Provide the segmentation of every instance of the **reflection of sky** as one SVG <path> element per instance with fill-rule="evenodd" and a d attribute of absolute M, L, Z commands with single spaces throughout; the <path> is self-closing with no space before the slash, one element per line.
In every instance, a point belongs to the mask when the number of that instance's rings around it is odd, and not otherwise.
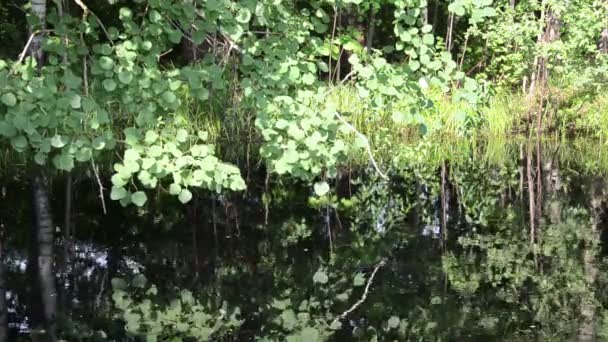
<path fill-rule="evenodd" d="M 439 238 L 441 230 L 439 225 L 427 225 L 423 227 L 422 234 L 424 236 L 431 236 L 434 238 Z"/>
<path fill-rule="evenodd" d="M 74 248 L 74 259 L 65 272 L 76 277 L 75 281 L 97 282 L 101 279 L 99 275 L 108 269 L 109 255 L 109 248 L 104 247 L 88 242 L 76 242 Z M 9 328 L 14 330 L 21 334 L 27 334 L 30 330 L 30 324 L 28 318 L 23 316 L 18 312 L 17 308 L 24 305 L 24 294 L 6 290 L 7 308 L 9 316 Z M 5 266 L 8 271 L 23 274 L 27 273 L 28 258 L 26 253 L 22 253 L 11 251 L 5 255 Z M 133 274 L 138 274 L 142 272 L 144 268 L 142 264 L 127 256 L 122 256 L 121 260 L 117 261 L 119 265 L 126 268 Z M 59 286 L 69 290 L 71 284 L 70 279 L 58 268 L 56 268 L 56 274 Z M 74 303 L 80 303 L 78 294 L 74 294 L 73 299 Z M 61 254 L 64 250 L 57 250 Z"/>

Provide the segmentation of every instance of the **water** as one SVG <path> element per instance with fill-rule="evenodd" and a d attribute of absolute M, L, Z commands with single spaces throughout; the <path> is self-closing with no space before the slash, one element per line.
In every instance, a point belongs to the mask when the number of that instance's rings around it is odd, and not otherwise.
<path fill-rule="evenodd" d="M 548 141 L 539 146 L 515 143 L 499 147 L 482 144 L 446 156 L 400 162 L 388 183 L 368 174 L 361 178 L 343 171 L 333 190 L 338 199 L 329 204 L 310 200 L 312 186 L 297 182 L 273 179 L 266 190 L 263 175 L 252 177 L 248 193 L 217 196 L 202 191 L 186 207 L 163 195 L 151 196 L 149 209 L 124 208 L 108 202 L 108 215 L 102 214 L 96 184 L 84 177 L 75 177 L 70 236 L 65 237 L 64 177 L 56 177 L 53 186 L 56 233 L 56 260 L 60 335 L 67 341 L 133 341 L 154 335 L 159 340 L 279 340 L 528 341 L 602 340 L 608 334 L 605 249 L 603 240 L 608 192 L 602 158 L 605 149 L 594 142 L 557 143 Z M 41 316 L 35 297 L 36 286 L 28 272 L 28 249 L 32 222 L 28 184 L 18 179 L 4 179 L 0 223 L 3 228 L 9 322 L 13 341 L 25 340 Z M 441 165 L 445 160 L 446 174 L 442 182 Z M 416 152 L 428 157 L 428 150 Z"/>

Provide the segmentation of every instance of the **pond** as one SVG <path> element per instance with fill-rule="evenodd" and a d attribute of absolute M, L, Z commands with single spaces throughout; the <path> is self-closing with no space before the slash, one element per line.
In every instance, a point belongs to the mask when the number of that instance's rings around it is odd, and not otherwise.
<path fill-rule="evenodd" d="M 123 207 L 108 199 L 104 215 L 95 178 L 74 176 L 69 183 L 70 201 L 66 200 L 67 177 L 55 177 L 52 202 L 56 228 L 55 243 L 59 335 L 68 341 L 197 341 L 206 340 L 237 341 L 355 341 L 471 341 L 590 340 L 608 337 L 606 249 L 603 243 L 606 225 L 608 150 L 599 141 L 550 139 L 529 142 L 524 139 L 493 140 L 489 139 L 456 143 L 424 143 L 398 153 L 388 181 L 376 176 L 371 166 L 368 170 L 341 169 L 326 195 L 318 197 L 310 184 L 251 173 L 247 192 L 219 195 L 200 191 L 186 207 L 159 193 L 146 208 Z M 29 340 L 29 332 L 41 319 L 40 306 L 30 268 L 32 212 L 29 185 L 22 180 L 2 179 L 0 222 L 5 238 L 2 246 L 11 341 Z"/>

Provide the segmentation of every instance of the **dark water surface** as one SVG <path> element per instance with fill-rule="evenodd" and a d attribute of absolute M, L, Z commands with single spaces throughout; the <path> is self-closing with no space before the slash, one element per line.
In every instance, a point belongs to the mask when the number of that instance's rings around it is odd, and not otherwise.
<path fill-rule="evenodd" d="M 316 199 L 310 184 L 251 174 L 246 194 L 215 195 L 201 190 L 187 206 L 159 193 L 150 195 L 150 205 L 144 209 L 126 208 L 107 200 L 107 214 L 103 214 L 96 182 L 87 176 L 73 176 L 71 209 L 66 211 L 66 176 L 54 176 L 52 201 L 56 228 L 56 279 L 58 290 L 58 330 L 65 341 L 206 340 L 246 341 L 251 340 L 284 341 L 334 340 L 339 341 L 531 341 L 602 340 L 608 336 L 604 233 L 608 195 L 604 146 L 597 141 L 534 144 L 493 142 L 441 153 L 432 145 L 408 152 L 414 157 L 396 162 L 388 182 L 369 173 L 343 170 L 332 188 L 333 199 Z M 41 318 L 35 283 L 28 270 L 32 221 L 30 185 L 21 178 L 3 177 L 0 212 L 11 340 L 29 340 L 29 331 Z"/>

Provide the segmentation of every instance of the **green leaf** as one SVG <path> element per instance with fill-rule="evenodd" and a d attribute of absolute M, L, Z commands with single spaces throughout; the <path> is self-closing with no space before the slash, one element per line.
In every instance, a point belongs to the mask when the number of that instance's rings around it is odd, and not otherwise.
<path fill-rule="evenodd" d="M 118 200 L 122 199 L 126 197 L 128 193 L 126 189 L 122 187 L 119 187 L 113 186 L 110 194 L 110 198 L 113 200 Z"/>
<path fill-rule="evenodd" d="M 297 318 L 294 311 L 292 309 L 288 309 L 284 311 L 283 311 L 280 316 L 282 321 L 282 325 L 285 330 L 290 331 L 291 331 L 296 327 L 297 323 Z"/>
<path fill-rule="evenodd" d="M 251 12 L 249 9 L 245 8 L 240 8 L 235 19 L 239 22 L 244 24 L 249 22 L 251 18 Z"/>
<path fill-rule="evenodd" d="M 361 273 L 360 272 L 356 274 L 355 277 L 353 281 L 353 285 L 356 287 L 361 286 L 365 284 L 365 276 Z"/>
<path fill-rule="evenodd" d="M 142 191 L 137 191 L 131 195 L 131 200 L 136 206 L 141 207 L 146 203 L 147 199 L 147 198 L 146 194 Z"/>
<path fill-rule="evenodd" d="M 146 277 L 142 274 L 138 274 L 133 278 L 132 283 L 133 286 L 138 288 L 142 288 L 146 285 L 147 281 Z"/>
<path fill-rule="evenodd" d="M 105 79 L 102 83 L 103 86 L 106 91 L 110 92 L 116 89 L 117 85 L 117 83 L 112 79 Z"/>
<path fill-rule="evenodd" d="M 75 94 L 71 97 L 70 101 L 70 105 L 73 109 L 77 109 L 81 108 L 81 97 L 77 94 Z"/>
<path fill-rule="evenodd" d="M 419 69 L 421 65 L 419 61 L 414 59 L 413 59 L 409 61 L 408 65 L 412 71 L 415 71 Z"/>
<path fill-rule="evenodd" d="M 181 143 L 185 143 L 188 139 L 189 133 L 188 135 L 188 131 L 182 128 L 183 129 L 178 129 L 176 136 L 176 140 Z"/>
<path fill-rule="evenodd" d="M 174 93 L 169 91 L 165 91 L 161 96 L 163 100 L 169 104 L 170 104 L 174 103 L 177 99 L 177 97 Z"/>
<path fill-rule="evenodd" d="M 319 335 L 319 331 L 316 329 L 312 327 L 307 327 L 302 330 L 301 335 L 301 341 L 318 341 L 322 340 Z"/>
<path fill-rule="evenodd" d="M 302 78 L 302 82 L 307 85 L 311 85 L 315 82 L 316 78 L 312 73 L 305 73 Z"/>
<path fill-rule="evenodd" d="M 122 7 L 119 11 L 119 19 L 124 21 L 125 20 L 130 19 L 132 16 L 132 12 L 129 8 L 125 7 Z"/>
<path fill-rule="evenodd" d="M 52 160 L 55 167 L 59 170 L 69 171 L 70 170 L 74 167 L 74 159 L 72 155 L 67 153 L 62 153 L 60 154 L 55 156 Z"/>
<path fill-rule="evenodd" d="M 88 147 L 82 147 L 75 153 L 75 157 L 77 161 L 81 162 L 85 162 L 90 160 L 92 157 L 92 149 Z"/>
<path fill-rule="evenodd" d="M 341 329 L 342 328 L 342 324 L 339 320 L 335 320 L 331 322 L 330 329 L 336 331 Z"/>
<path fill-rule="evenodd" d="M 101 150 L 105 148 L 106 144 L 106 142 L 104 138 L 102 137 L 97 137 L 93 139 L 92 143 L 92 147 L 96 150 Z"/>
<path fill-rule="evenodd" d="M 20 135 L 11 139 L 11 144 L 15 150 L 20 151 L 20 152 L 25 150 L 28 145 L 28 142 L 25 136 Z"/>
<path fill-rule="evenodd" d="M 178 198 L 180 202 L 185 204 L 185 203 L 189 202 L 192 198 L 192 193 L 187 189 L 182 189 L 180 193 L 179 194 Z"/>
<path fill-rule="evenodd" d="M 326 284 L 327 283 L 329 279 L 326 273 L 320 270 L 313 275 L 313 282 L 322 284 Z"/>
<path fill-rule="evenodd" d="M 158 134 L 154 131 L 147 131 L 144 139 L 145 143 L 150 144 L 154 143 L 158 138 Z"/>
<path fill-rule="evenodd" d="M 50 142 L 53 147 L 57 148 L 61 148 L 65 146 L 68 142 L 68 139 L 60 135 L 56 135 L 52 137 Z"/>
<path fill-rule="evenodd" d="M 113 68 L 114 64 L 114 62 L 112 58 L 106 56 L 102 56 L 101 58 L 100 56 L 99 63 L 100 67 L 105 70 L 110 70 Z"/>
<path fill-rule="evenodd" d="M 314 191 L 317 196 L 323 196 L 329 192 L 330 188 L 327 182 L 319 182 L 314 184 Z"/>
<path fill-rule="evenodd" d="M 115 174 L 111 177 L 111 181 L 114 187 L 120 188 L 127 184 L 127 180 L 123 179 L 120 175 L 121 174 Z"/>
<path fill-rule="evenodd" d="M 388 326 L 390 329 L 394 329 L 398 327 L 400 323 L 400 321 L 399 317 L 395 316 L 391 316 L 388 321 Z"/>
<path fill-rule="evenodd" d="M 118 78 L 120 82 L 124 84 L 128 84 L 132 81 L 133 77 L 133 76 L 132 72 L 125 70 L 121 70 L 118 75 Z"/>
<path fill-rule="evenodd" d="M 289 68 L 289 72 L 288 75 L 289 79 L 293 82 L 296 82 L 300 77 L 300 70 L 297 66 L 293 66 Z"/>
<path fill-rule="evenodd" d="M 137 161 L 142 158 L 141 157 L 139 153 L 134 149 L 127 149 L 124 153 L 124 157 L 125 161 Z"/>
<path fill-rule="evenodd" d="M 122 290 L 127 288 L 127 283 L 121 278 L 112 278 L 111 283 L 113 291 L 114 290 Z"/>
<path fill-rule="evenodd" d="M 434 43 L 434 38 L 433 34 L 425 34 L 422 39 L 423 43 L 426 45 L 433 45 Z"/>
<path fill-rule="evenodd" d="M 477 90 L 477 83 L 475 79 L 470 78 L 466 78 L 464 82 L 464 89 L 470 92 L 475 92 L 473 91 Z"/>
<path fill-rule="evenodd" d="M 17 100 L 16 96 L 12 93 L 4 93 L 0 98 L 0 99 L 2 102 L 4 104 L 9 107 L 12 107 L 16 105 L 17 101 Z"/>
<path fill-rule="evenodd" d="M 46 153 L 38 152 L 34 155 L 34 161 L 39 165 L 45 165 L 47 160 L 47 155 Z"/>
<path fill-rule="evenodd" d="M 182 190 L 180 185 L 175 183 L 172 183 L 169 187 L 169 193 L 172 195 L 180 195 Z"/>

